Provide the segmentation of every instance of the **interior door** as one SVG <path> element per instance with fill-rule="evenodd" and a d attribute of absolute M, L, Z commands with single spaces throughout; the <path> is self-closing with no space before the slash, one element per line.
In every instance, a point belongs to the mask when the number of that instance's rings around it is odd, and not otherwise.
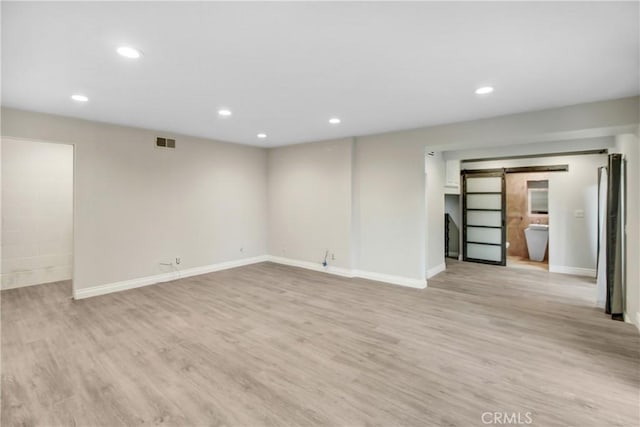
<path fill-rule="evenodd" d="M 467 261 L 506 266 L 506 207 L 505 174 L 504 169 L 488 172 L 484 171 L 480 172 L 468 171 L 463 171 L 463 260 Z"/>

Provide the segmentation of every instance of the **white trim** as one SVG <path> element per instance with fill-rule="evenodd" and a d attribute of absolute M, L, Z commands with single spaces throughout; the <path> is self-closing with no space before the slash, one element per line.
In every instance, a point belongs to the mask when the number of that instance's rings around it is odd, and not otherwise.
<path fill-rule="evenodd" d="M 74 299 L 82 299 L 141 287 L 174 280 L 243 266 L 263 262 L 269 262 L 301 268 L 351 278 L 355 277 L 402 286 L 420 289 L 427 288 L 426 280 L 384 274 L 366 271 L 354 270 L 332 266 L 325 267 L 318 263 L 273 256 L 264 255 L 256 257 L 241 259 L 167 273 L 133 279 L 85 288 L 74 290 Z"/>
<path fill-rule="evenodd" d="M 549 272 L 565 274 L 584 276 L 595 278 L 596 276 L 596 270 L 594 269 L 583 268 L 563 266 L 553 265 L 549 265 Z"/>
<path fill-rule="evenodd" d="M 253 257 L 219 263 L 206 266 L 196 267 L 178 271 L 133 279 L 74 290 L 74 299 L 82 299 L 121 291 L 184 278 L 243 266 L 267 261 L 269 256 L 263 255 L 261 256 Z"/>
<path fill-rule="evenodd" d="M 446 263 L 442 263 L 432 268 L 427 270 L 427 279 L 431 278 L 440 273 L 446 270 Z"/>
<path fill-rule="evenodd" d="M 337 275 L 350 278 L 354 277 L 352 270 L 347 269 L 340 267 L 331 266 L 329 265 L 325 267 L 320 263 L 315 263 L 306 261 L 298 260 L 275 256 L 267 256 L 267 261 L 279 264 L 297 267 Z"/>
<path fill-rule="evenodd" d="M 424 279 L 418 279 L 401 276 L 397 276 L 358 270 L 353 270 L 353 277 L 363 278 L 364 279 L 386 283 L 407 287 L 419 289 L 423 289 L 427 287 L 427 281 Z"/>
<path fill-rule="evenodd" d="M 427 287 L 427 282 L 423 279 L 417 279 L 400 276 L 389 275 L 373 272 L 357 270 L 352 270 L 340 267 L 329 266 L 325 267 L 318 263 L 309 262 L 274 256 L 269 256 L 268 261 L 279 264 L 297 267 L 341 276 L 351 278 L 360 278 L 397 285 L 419 289 L 423 289 Z"/>
<path fill-rule="evenodd" d="M 633 324 L 640 332 L 640 312 L 636 312 L 635 321 L 634 320 L 631 315 L 630 315 L 625 311 L 623 314 L 624 321 L 627 323 Z"/>

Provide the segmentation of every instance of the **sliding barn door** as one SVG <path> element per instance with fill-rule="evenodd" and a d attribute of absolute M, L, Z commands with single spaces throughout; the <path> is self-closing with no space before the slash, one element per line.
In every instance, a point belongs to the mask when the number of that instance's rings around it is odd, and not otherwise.
<path fill-rule="evenodd" d="M 505 183 L 505 172 L 502 170 L 489 172 L 477 172 L 465 171 L 463 175 L 463 259 L 467 261 L 506 266 L 506 206 Z"/>

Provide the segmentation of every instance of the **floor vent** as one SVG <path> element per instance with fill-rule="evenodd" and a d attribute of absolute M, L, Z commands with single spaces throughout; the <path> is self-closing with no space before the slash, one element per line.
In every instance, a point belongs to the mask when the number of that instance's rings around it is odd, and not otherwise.
<path fill-rule="evenodd" d="M 156 140 L 156 146 L 158 147 L 175 149 L 176 145 L 176 143 L 175 139 L 171 139 L 167 138 L 157 137 Z"/>

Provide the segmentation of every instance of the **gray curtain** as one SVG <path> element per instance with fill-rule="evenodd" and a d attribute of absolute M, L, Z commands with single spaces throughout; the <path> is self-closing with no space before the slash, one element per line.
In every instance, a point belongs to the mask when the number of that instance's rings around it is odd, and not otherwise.
<path fill-rule="evenodd" d="M 624 213 L 624 167 L 622 154 L 610 154 L 608 160 L 608 189 L 607 193 L 606 246 L 606 302 L 605 309 L 607 314 L 611 314 L 612 318 L 618 320 L 623 320 L 624 304 L 624 224 L 625 220 Z"/>

